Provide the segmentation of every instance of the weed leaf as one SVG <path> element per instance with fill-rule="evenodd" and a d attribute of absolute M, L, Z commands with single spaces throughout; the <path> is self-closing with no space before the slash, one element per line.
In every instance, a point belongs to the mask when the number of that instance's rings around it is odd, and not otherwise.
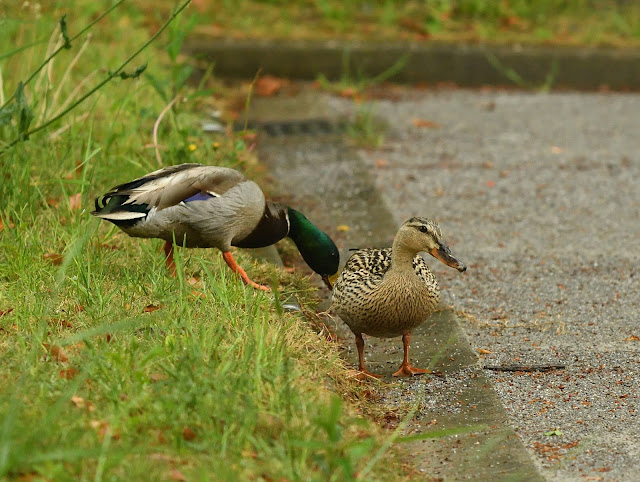
<path fill-rule="evenodd" d="M 32 120 L 34 116 L 32 110 L 29 106 L 24 91 L 24 85 L 22 81 L 20 81 L 16 90 L 15 97 L 19 114 L 18 134 L 21 140 L 27 140 L 28 138 L 27 132 Z"/>
<path fill-rule="evenodd" d="M 16 104 L 11 104 L 0 108 L 0 126 L 7 125 L 10 123 L 14 113 L 16 109 Z"/>
<path fill-rule="evenodd" d="M 60 19 L 59 23 L 64 42 L 63 48 L 67 49 L 71 49 L 71 45 L 67 30 L 66 17 L 66 15 L 63 15 Z"/>
<path fill-rule="evenodd" d="M 118 76 L 122 79 L 126 79 L 135 78 L 139 77 L 146 69 L 148 64 L 144 64 L 136 69 L 133 73 L 128 73 L 123 71 L 116 74 L 115 72 L 111 71 L 109 71 L 109 75 L 112 76 Z"/>

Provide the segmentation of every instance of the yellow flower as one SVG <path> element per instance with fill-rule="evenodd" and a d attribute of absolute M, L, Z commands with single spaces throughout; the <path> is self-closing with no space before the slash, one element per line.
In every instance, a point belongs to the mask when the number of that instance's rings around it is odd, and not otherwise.
<path fill-rule="evenodd" d="M 197 149 L 197 145 L 192 143 L 193 144 L 189 144 L 188 147 L 189 151 L 193 151 L 192 152 L 196 150 Z"/>

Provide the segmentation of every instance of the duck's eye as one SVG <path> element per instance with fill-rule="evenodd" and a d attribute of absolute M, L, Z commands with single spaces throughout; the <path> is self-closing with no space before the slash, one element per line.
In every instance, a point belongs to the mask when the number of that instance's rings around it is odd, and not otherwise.
<path fill-rule="evenodd" d="M 424 225 L 421 225 L 419 228 L 420 231 L 424 233 L 427 233 L 428 231 L 428 227 Z"/>

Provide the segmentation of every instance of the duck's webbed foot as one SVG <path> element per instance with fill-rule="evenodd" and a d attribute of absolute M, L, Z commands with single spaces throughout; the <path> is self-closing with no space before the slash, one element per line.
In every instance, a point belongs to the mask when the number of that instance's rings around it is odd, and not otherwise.
<path fill-rule="evenodd" d="M 431 370 L 424 369 L 413 367 L 412 365 L 403 363 L 397 371 L 392 375 L 398 377 L 408 377 L 418 375 L 431 373 Z"/>
<path fill-rule="evenodd" d="M 258 284 L 250 279 L 247 274 L 236 262 L 231 252 L 229 251 L 227 252 L 223 252 L 223 258 L 226 263 L 231 269 L 235 273 L 237 273 L 245 284 L 254 288 L 265 291 L 270 291 L 271 288 L 267 286 Z"/>
<path fill-rule="evenodd" d="M 361 333 L 356 333 L 355 336 L 359 359 L 359 368 L 355 377 L 356 379 L 361 380 L 365 380 L 368 378 L 381 379 L 382 375 L 373 374 L 367 370 L 364 361 L 364 340 Z"/>
<path fill-rule="evenodd" d="M 422 374 L 431 373 L 431 371 L 429 370 L 417 368 L 412 366 L 409 361 L 409 347 L 411 339 L 411 332 L 406 332 L 402 338 L 403 342 L 404 354 L 403 362 L 399 368 L 392 376 L 400 377 L 420 375 Z"/>

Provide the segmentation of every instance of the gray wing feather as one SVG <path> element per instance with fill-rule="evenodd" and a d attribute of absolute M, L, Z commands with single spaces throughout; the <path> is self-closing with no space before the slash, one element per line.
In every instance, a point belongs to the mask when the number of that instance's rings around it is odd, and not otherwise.
<path fill-rule="evenodd" d="M 242 174 L 232 169 L 218 166 L 205 166 L 196 164 L 189 168 L 172 173 L 171 168 L 167 168 L 156 171 L 148 175 L 149 181 L 127 190 L 119 193 L 130 196 L 124 204 L 146 204 L 150 207 L 154 207 L 160 210 L 177 205 L 182 201 L 200 192 L 205 192 L 216 196 L 220 196 L 236 185 L 247 180 Z"/>

